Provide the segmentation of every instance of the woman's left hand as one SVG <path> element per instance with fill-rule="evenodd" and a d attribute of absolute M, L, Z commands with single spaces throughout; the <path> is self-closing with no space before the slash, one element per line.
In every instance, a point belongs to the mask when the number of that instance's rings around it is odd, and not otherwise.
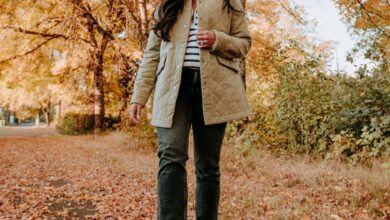
<path fill-rule="evenodd" d="M 215 33 L 214 32 L 209 30 L 205 30 L 199 29 L 197 33 L 197 37 L 198 47 L 202 49 L 207 49 L 211 48 L 214 43 L 216 39 Z"/>

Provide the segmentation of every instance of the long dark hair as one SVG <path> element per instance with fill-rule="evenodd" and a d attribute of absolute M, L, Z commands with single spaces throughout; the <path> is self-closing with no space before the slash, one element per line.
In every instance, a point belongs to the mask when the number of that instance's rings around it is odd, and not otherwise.
<path fill-rule="evenodd" d="M 160 7 L 156 7 L 158 8 L 157 14 L 158 19 L 154 16 L 153 15 L 154 21 L 153 31 L 160 37 L 165 41 L 169 41 L 169 32 L 175 23 L 178 17 L 183 11 L 184 5 L 184 1 L 186 0 L 162 0 L 161 4 L 160 2 Z M 224 4 L 223 9 L 228 6 L 228 11 L 235 11 L 243 13 L 243 12 L 235 9 L 232 5 L 230 1 L 231 0 L 224 0 Z M 157 12 L 155 11 L 152 13 L 154 14 Z"/>

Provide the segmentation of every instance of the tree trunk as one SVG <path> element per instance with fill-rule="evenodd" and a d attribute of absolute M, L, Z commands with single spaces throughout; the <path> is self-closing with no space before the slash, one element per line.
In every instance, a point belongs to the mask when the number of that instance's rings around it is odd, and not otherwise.
<path fill-rule="evenodd" d="M 94 133 L 97 134 L 101 133 L 105 131 L 105 123 L 104 119 L 105 115 L 105 109 L 104 78 L 103 70 L 104 58 L 104 54 L 106 50 L 108 44 L 112 38 L 111 33 L 104 30 L 97 24 L 95 19 L 89 13 L 86 7 L 84 16 L 87 21 L 87 25 L 88 34 L 91 46 L 90 49 L 90 67 L 93 73 L 94 83 L 95 84 L 94 91 Z M 97 37 L 94 35 L 98 33 L 102 36 L 101 37 Z M 100 45 L 99 44 L 98 39 L 102 39 Z"/>
<path fill-rule="evenodd" d="M 3 107 L 0 107 L 0 127 L 3 127 L 5 125 L 3 124 L 4 118 L 4 112 Z"/>
<path fill-rule="evenodd" d="M 14 123 L 15 125 L 15 116 L 13 111 L 10 111 L 9 114 L 9 124 L 13 125 Z"/>
<path fill-rule="evenodd" d="M 50 113 L 51 103 L 49 100 L 46 105 L 47 106 L 44 106 L 41 110 L 45 118 L 45 120 L 47 127 L 49 127 L 51 122 L 50 121 Z M 35 125 L 38 126 L 40 125 L 40 113 L 37 113 L 35 119 Z"/>
<path fill-rule="evenodd" d="M 94 80 L 95 84 L 94 95 L 94 111 L 95 117 L 94 132 L 96 133 L 100 133 L 104 131 L 105 130 L 104 123 L 105 108 L 104 101 L 104 86 L 103 65 L 103 56 L 100 52 L 98 55 L 97 53 L 97 60 L 96 64 L 94 68 Z"/>
<path fill-rule="evenodd" d="M 61 98 L 55 108 L 56 110 L 55 115 L 56 113 L 55 120 L 55 124 L 58 124 L 61 118 L 62 110 L 62 103 Z"/>
<path fill-rule="evenodd" d="M 94 133 L 97 134 L 105 131 L 105 123 L 104 119 L 105 115 L 105 105 L 104 100 L 105 102 L 104 87 L 104 78 L 103 71 L 104 55 L 105 51 L 110 40 L 109 36 L 106 34 L 104 34 L 100 48 L 95 48 L 94 65 L 94 80 L 95 84 L 94 101 L 95 122 L 94 129 Z"/>
<path fill-rule="evenodd" d="M 142 49 L 146 47 L 147 37 L 149 23 L 147 15 L 147 11 L 146 2 L 148 0 L 138 0 L 138 4 L 140 20 L 140 28 L 141 26 L 140 35 L 140 46 Z"/>
<path fill-rule="evenodd" d="M 35 116 L 35 126 L 39 126 L 40 124 L 40 117 L 38 112 Z"/>
<path fill-rule="evenodd" d="M 51 103 L 50 100 L 47 104 L 46 111 L 44 112 L 45 116 L 45 120 L 46 120 L 47 127 L 49 127 L 51 123 L 50 117 L 50 113 Z"/>

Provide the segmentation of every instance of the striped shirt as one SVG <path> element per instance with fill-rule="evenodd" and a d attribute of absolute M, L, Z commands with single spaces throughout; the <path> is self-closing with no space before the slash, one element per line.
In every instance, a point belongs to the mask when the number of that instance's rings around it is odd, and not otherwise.
<path fill-rule="evenodd" d="M 188 38 L 186 52 L 185 50 L 184 62 L 183 66 L 191 68 L 199 68 L 199 62 L 200 58 L 199 57 L 199 53 L 200 49 L 199 49 L 197 40 L 198 24 L 198 14 L 196 9 L 194 13 L 194 18 L 190 28 L 190 30 Z"/>

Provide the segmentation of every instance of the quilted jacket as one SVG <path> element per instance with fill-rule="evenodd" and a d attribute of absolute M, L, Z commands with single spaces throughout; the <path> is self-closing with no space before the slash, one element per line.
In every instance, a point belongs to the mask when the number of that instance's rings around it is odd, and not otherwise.
<path fill-rule="evenodd" d="M 250 116 L 252 112 L 240 74 L 240 66 L 232 59 L 245 57 L 251 46 L 251 39 L 245 14 L 233 11 L 228 11 L 227 7 L 223 8 L 224 0 L 198 0 L 198 25 L 201 29 L 215 31 L 216 39 L 214 49 L 200 49 L 200 62 L 201 86 L 204 121 L 206 125 L 219 123 Z M 173 115 L 181 81 L 182 69 L 191 20 L 192 12 L 191 0 L 185 0 L 183 12 L 179 16 L 169 35 L 170 41 L 164 41 L 152 31 L 150 31 L 144 55 L 135 79 L 134 90 L 130 102 L 145 105 L 154 89 L 151 124 L 155 126 L 170 128 L 172 124 Z M 230 0 L 233 7 L 243 12 L 244 10 L 240 0 Z"/>

